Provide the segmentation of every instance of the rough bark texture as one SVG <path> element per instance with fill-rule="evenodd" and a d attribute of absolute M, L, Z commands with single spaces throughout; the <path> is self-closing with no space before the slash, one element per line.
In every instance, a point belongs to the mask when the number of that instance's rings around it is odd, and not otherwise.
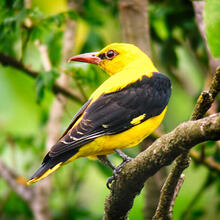
<path fill-rule="evenodd" d="M 154 175 L 150 178 L 148 180 L 145 184 L 145 202 L 143 210 L 143 213 L 146 220 L 151 220 L 153 216 L 155 213 L 157 207 L 161 189 L 163 185 L 167 175 L 166 167 L 163 167 Z"/>
<path fill-rule="evenodd" d="M 145 201 L 143 209 L 143 213 L 146 220 L 151 220 L 155 213 L 157 207 L 161 189 L 167 176 L 167 172 L 166 167 L 163 167 L 154 175 L 147 180 L 149 181 L 146 181 L 144 189 L 145 189 L 145 196 L 144 194 Z M 149 137 L 146 139 L 140 144 L 141 150 L 142 151 L 146 149 L 157 139 L 150 137 Z"/>
<path fill-rule="evenodd" d="M 172 210 L 176 197 L 175 192 L 178 192 L 180 189 L 180 187 L 176 187 L 183 184 L 178 184 L 183 182 L 181 177 L 182 173 L 183 170 L 189 166 L 190 161 L 188 157 L 188 153 L 186 152 L 182 154 L 175 160 L 175 161 L 173 166 L 163 187 L 161 191 L 158 207 L 154 216 L 153 215 L 153 220 L 168 220 L 172 219 Z"/>
<path fill-rule="evenodd" d="M 178 181 L 180 178 L 182 173 L 189 163 L 189 159 L 188 152 L 183 153 L 177 160 L 176 158 L 175 164 L 172 170 L 169 174 L 167 180 L 166 180 L 162 189 L 158 206 L 155 214 L 153 218 L 154 220 L 159 219 L 169 220 L 173 218 L 172 217 L 171 215 L 172 211 L 170 211 L 172 205 L 175 192 L 178 186 Z M 220 68 L 217 68 L 209 90 L 210 91 L 204 92 L 203 91 L 198 99 L 192 115 L 190 120 L 196 120 L 201 118 L 208 110 L 211 106 L 214 101 L 214 100 L 220 89 Z"/>
<path fill-rule="evenodd" d="M 209 140 L 220 140 L 220 113 L 195 121 L 189 121 L 181 124 L 171 132 L 158 139 L 146 150 L 141 153 L 132 161 L 126 164 L 122 169 L 116 181 L 112 185 L 112 190 L 105 203 L 105 213 L 103 219 L 108 220 L 127 219 L 127 215 L 133 204 L 135 196 L 138 195 L 143 187 L 144 183 L 149 177 L 153 175 L 162 167 L 171 164 L 173 160 L 181 154 L 188 151 L 191 148 L 197 144 Z"/>

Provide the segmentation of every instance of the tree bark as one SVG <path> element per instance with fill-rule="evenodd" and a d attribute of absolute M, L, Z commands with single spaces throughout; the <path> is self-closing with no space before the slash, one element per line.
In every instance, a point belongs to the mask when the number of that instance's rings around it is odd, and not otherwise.
<path fill-rule="evenodd" d="M 103 219 L 108 220 L 127 219 L 128 213 L 132 207 L 134 199 L 141 191 L 144 185 L 144 183 L 149 177 L 153 175 L 162 167 L 171 164 L 174 159 L 194 146 L 199 143 L 210 140 L 216 141 L 220 139 L 220 113 L 195 121 L 189 121 L 181 124 L 174 130 L 158 139 L 146 150 L 142 152 L 132 161 L 128 163 L 123 167 L 118 176 L 116 181 L 112 185 L 112 190 L 105 202 L 105 213 Z"/>
<path fill-rule="evenodd" d="M 124 41 L 129 43 L 133 43 L 140 48 L 150 56 L 151 56 L 150 41 L 149 26 L 148 17 L 148 1 L 146 0 L 119 0 L 118 2 L 119 12 L 119 16 L 122 30 L 123 38 Z"/>
<path fill-rule="evenodd" d="M 141 49 L 151 57 L 150 36 L 150 29 L 148 11 L 148 0 L 119 0 L 118 4 L 119 10 L 119 15 L 120 21 L 123 37 L 123 41 L 137 45 Z M 167 175 L 165 167 L 156 174 L 146 182 L 145 187 L 145 202 L 143 210 L 144 214 L 146 220 L 151 220 L 156 210 L 161 189 Z M 146 149 L 148 140 L 141 143 L 141 150 Z"/>
<path fill-rule="evenodd" d="M 176 159 L 174 166 L 169 174 L 167 179 L 164 184 L 160 197 L 159 203 L 155 214 L 153 218 L 155 220 L 159 219 L 170 220 L 172 219 L 172 210 L 173 204 L 175 201 L 176 197 L 174 197 L 175 192 L 180 189 L 179 185 L 178 184 L 184 169 L 188 167 L 190 161 L 188 155 L 189 151 L 183 153 L 180 157 Z M 203 91 L 198 99 L 191 117 L 191 120 L 196 120 L 202 118 L 211 106 L 214 101 L 215 98 L 220 90 L 220 68 L 217 68 L 209 90 L 210 91 Z"/>

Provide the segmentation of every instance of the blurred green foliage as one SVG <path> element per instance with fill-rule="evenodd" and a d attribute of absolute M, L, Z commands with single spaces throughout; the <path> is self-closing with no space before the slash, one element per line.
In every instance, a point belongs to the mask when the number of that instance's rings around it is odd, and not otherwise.
<path fill-rule="evenodd" d="M 207 40 L 213 56 L 219 58 L 220 56 L 220 32 L 218 31 L 220 28 L 220 12 L 219 14 L 220 6 L 220 1 L 216 0 L 206 0 L 205 8 L 204 13 L 204 18 L 206 29 L 205 28 L 206 32 Z"/>
<path fill-rule="evenodd" d="M 61 70 L 72 76 L 71 87 L 78 92 L 83 90 L 87 98 L 107 77 L 99 68 L 86 64 L 68 64 L 62 62 L 63 36 L 67 19 L 71 19 L 77 22 L 73 54 L 99 50 L 107 44 L 122 41 L 118 15 L 117 1 L 99 0 L 90 1 L 86 0 L 77 1 L 77 10 L 68 10 L 66 0 L 56 1 L 32 0 L 32 8 L 26 9 L 23 0 L 0 0 L 0 52 L 11 56 L 39 73 L 38 79 L 34 80 L 15 68 L 0 66 L 0 145 L 0 156 L 7 165 L 15 170 L 18 174 L 29 177 L 39 165 L 44 155 L 45 145 L 47 134 L 47 123 L 53 98 L 51 89 Z M 163 132 L 168 132 L 180 123 L 189 119 L 198 96 L 203 88 L 205 79 L 208 73 L 208 58 L 205 47 L 195 23 L 194 11 L 190 1 L 174 0 L 156 1 L 149 1 L 149 14 L 152 52 L 154 62 L 160 71 L 167 74 L 172 80 L 173 90 L 167 114 L 162 126 Z M 105 186 L 106 178 L 111 175 L 111 171 L 100 163 L 83 158 L 75 161 L 54 174 L 52 182 L 53 191 L 50 197 L 50 205 L 53 219 L 74 219 L 78 220 L 93 219 L 101 219 L 104 208 L 104 201 L 109 192 Z M 210 172 L 204 167 L 192 163 L 190 168 L 186 170 L 186 179 L 178 197 L 174 209 L 174 220 L 182 219 L 182 215 L 187 212 L 185 219 L 220 219 L 220 178 L 216 176 L 210 179 Z M 0 178 L 0 219 L 27 219 L 33 218 L 31 211 L 23 200 L 12 191 L 4 181 Z M 218 10 L 207 0 L 206 14 L 207 36 L 214 55 L 218 56 L 219 50 L 220 29 L 213 29 L 208 25 L 214 21 L 219 25 L 219 15 L 211 10 Z M 36 44 L 37 41 L 48 46 L 49 57 L 52 65 L 52 71 L 44 71 L 39 49 Z M 73 116 L 81 106 L 69 100 L 63 118 L 62 130 L 64 131 Z M 130 213 L 130 219 L 144 219 L 142 211 L 144 200 L 142 193 L 136 200 L 133 208 Z M 207 142 L 206 147 L 206 153 L 220 163 L 219 149 L 213 142 Z M 139 152 L 137 148 L 125 150 L 129 155 L 134 156 Z M 121 162 L 116 155 L 110 155 L 111 160 L 117 163 Z M 194 204 L 188 207 L 194 196 L 198 197 Z M 203 192 L 199 195 L 195 194 L 202 188 Z M 201 151 L 201 146 L 197 146 L 197 150 Z"/>

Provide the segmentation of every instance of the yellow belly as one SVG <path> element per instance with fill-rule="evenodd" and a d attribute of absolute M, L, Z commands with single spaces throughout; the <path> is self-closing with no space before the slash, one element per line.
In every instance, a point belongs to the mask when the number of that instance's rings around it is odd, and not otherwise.
<path fill-rule="evenodd" d="M 87 144 L 81 147 L 78 153 L 76 154 L 65 163 L 68 163 L 77 158 L 82 157 L 90 157 L 92 158 L 98 155 L 105 155 L 114 153 L 114 149 L 121 149 L 130 147 L 134 146 L 138 144 L 144 139 L 148 136 L 159 126 L 163 119 L 165 115 L 167 108 L 167 106 L 160 115 L 153 117 L 138 125 L 137 125 L 126 131 L 115 135 L 108 135 L 102 136 Z"/>

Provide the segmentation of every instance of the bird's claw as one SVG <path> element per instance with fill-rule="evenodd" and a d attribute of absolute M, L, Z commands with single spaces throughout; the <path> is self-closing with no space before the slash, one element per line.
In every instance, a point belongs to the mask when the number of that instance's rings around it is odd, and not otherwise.
<path fill-rule="evenodd" d="M 108 178 L 106 184 L 107 188 L 110 190 L 112 190 L 111 186 L 112 182 L 116 179 L 114 178 L 116 177 L 112 176 Z"/>
<path fill-rule="evenodd" d="M 113 176 L 109 177 L 107 180 L 107 181 L 106 185 L 109 190 L 112 190 L 111 185 L 113 182 L 114 180 L 115 182 L 121 169 L 125 164 L 133 160 L 133 158 L 127 156 L 119 166 L 115 167 L 115 169 L 113 171 Z"/>
<path fill-rule="evenodd" d="M 118 172 L 120 171 L 120 169 L 118 170 L 117 167 L 116 167 L 113 172 L 113 176 L 109 177 L 107 180 L 107 181 L 106 185 L 109 190 L 112 190 L 111 186 L 112 182 L 116 180 L 118 176 Z"/>

